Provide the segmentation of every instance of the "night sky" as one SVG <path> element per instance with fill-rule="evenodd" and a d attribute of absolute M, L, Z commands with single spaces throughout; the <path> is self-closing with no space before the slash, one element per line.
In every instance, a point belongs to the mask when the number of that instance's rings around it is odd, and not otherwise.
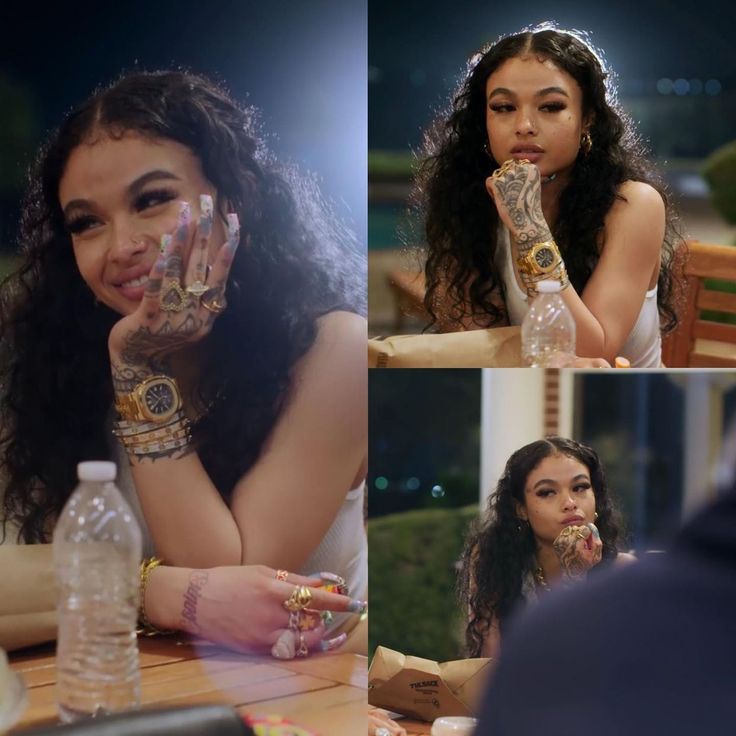
<path fill-rule="evenodd" d="M 36 139 L 58 124 L 69 108 L 84 99 L 97 85 L 115 78 L 123 70 L 138 67 L 150 69 L 182 65 L 225 83 L 236 98 L 260 107 L 272 149 L 322 177 L 323 190 L 364 243 L 366 238 L 367 34 L 366 0 L 311 0 L 307 2 L 237 0 L 232 2 L 193 2 L 189 0 L 146 2 L 69 2 L 3 2 L 0 12 L 0 83 L 29 91 L 35 113 L 32 128 Z M 20 152 L 16 160 L 0 162 L 3 167 L 26 167 L 29 154 Z"/>
<path fill-rule="evenodd" d="M 590 32 L 593 44 L 604 50 L 606 59 L 620 80 L 621 97 L 650 94 L 659 78 L 719 80 L 725 93 L 736 89 L 736 3 L 714 0 L 687 2 L 664 0 L 622 0 L 579 2 L 564 0 L 526 0 L 522 2 L 497 2 L 417 0 L 369 0 L 369 139 L 371 147 L 398 148 L 419 143 L 419 130 L 428 122 L 433 108 L 445 102 L 469 56 L 486 43 L 535 23 L 554 20 L 562 27 Z M 732 136 L 736 139 L 736 120 Z"/>

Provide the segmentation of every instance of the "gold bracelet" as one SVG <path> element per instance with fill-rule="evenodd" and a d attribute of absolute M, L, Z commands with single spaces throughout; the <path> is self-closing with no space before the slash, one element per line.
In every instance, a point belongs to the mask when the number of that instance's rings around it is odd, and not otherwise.
<path fill-rule="evenodd" d="M 139 590 L 138 625 L 137 634 L 145 636 L 165 635 L 173 633 L 173 630 L 165 630 L 159 629 L 152 624 L 146 616 L 145 609 L 145 594 L 150 573 L 157 567 L 162 564 L 163 560 L 156 557 L 145 558 L 141 561 L 139 571 Z"/>

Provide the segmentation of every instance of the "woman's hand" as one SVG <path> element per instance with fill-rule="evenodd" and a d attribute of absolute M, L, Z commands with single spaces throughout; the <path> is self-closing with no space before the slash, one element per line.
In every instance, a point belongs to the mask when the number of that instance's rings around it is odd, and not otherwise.
<path fill-rule="evenodd" d="M 323 581 L 319 578 L 309 578 L 289 573 L 285 580 L 278 579 L 276 571 L 267 566 L 246 566 L 220 567 L 205 570 L 194 570 L 183 568 L 158 567 L 151 572 L 146 590 L 145 610 L 147 618 L 157 627 L 181 630 L 238 651 L 268 653 L 283 634 L 289 630 L 290 614 L 283 606 L 298 586 L 308 586 L 312 597 L 306 609 L 301 612 L 304 642 L 310 652 L 327 651 L 337 648 L 345 641 L 345 634 L 325 640 L 325 627 L 319 611 L 360 613 L 366 610 L 366 603 L 322 589 Z"/>
<path fill-rule="evenodd" d="M 541 183 L 539 169 L 527 160 L 509 160 L 485 180 L 486 187 L 495 204 L 502 221 L 510 231 L 512 239 L 523 253 L 535 243 L 551 239 L 550 229 L 543 215 L 541 199 Z"/>
<path fill-rule="evenodd" d="M 162 236 L 162 252 L 153 266 L 140 304 L 136 310 L 116 323 L 110 332 L 108 343 L 117 388 L 127 392 L 147 374 L 165 371 L 165 357 L 188 344 L 202 339 L 209 332 L 216 317 L 225 308 L 225 289 L 229 272 L 239 241 L 238 215 L 228 215 L 228 230 L 226 242 L 220 247 L 209 273 L 207 273 L 209 245 L 213 227 L 213 202 L 209 194 L 200 197 L 200 216 L 198 226 L 193 228 L 190 203 L 182 202 L 177 229 L 174 234 Z"/>
<path fill-rule="evenodd" d="M 560 561 L 563 577 L 570 581 L 584 577 L 588 570 L 600 562 L 602 554 L 602 544 L 598 530 L 594 524 L 590 523 L 581 526 L 575 525 L 565 527 L 553 543 L 553 547 Z"/>
<path fill-rule="evenodd" d="M 396 722 L 391 719 L 387 711 L 377 708 L 369 708 L 368 717 L 368 736 L 407 736 L 406 730 Z"/>

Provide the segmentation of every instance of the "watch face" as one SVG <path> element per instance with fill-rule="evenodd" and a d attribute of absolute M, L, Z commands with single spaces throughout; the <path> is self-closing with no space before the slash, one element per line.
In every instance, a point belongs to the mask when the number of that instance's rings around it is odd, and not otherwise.
<path fill-rule="evenodd" d="M 177 397 L 171 385 L 167 381 L 162 381 L 151 384 L 145 391 L 143 398 L 146 407 L 152 418 L 162 418 L 172 413 L 177 407 Z"/>
<path fill-rule="evenodd" d="M 545 247 L 539 249 L 534 256 L 537 266 L 541 269 L 546 270 L 554 266 L 555 260 L 555 255 L 551 248 Z"/>

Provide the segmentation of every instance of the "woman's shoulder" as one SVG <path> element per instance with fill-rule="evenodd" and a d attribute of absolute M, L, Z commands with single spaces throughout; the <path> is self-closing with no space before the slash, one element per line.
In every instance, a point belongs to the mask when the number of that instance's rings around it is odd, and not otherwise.
<path fill-rule="evenodd" d="M 653 215 L 658 211 L 664 212 L 664 201 L 659 191 L 653 186 L 645 182 L 633 180 L 628 180 L 623 182 L 618 186 L 617 191 L 618 198 L 614 205 L 622 205 L 639 210 L 650 211 Z"/>
<path fill-rule="evenodd" d="M 321 338 L 329 337 L 336 338 L 342 338 L 352 340 L 362 339 L 364 344 L 367 339 L 367 320 L 362 316 L 353 312 L 342 310 L 335 310 L 324 315 L 317 320 L 318 330 L 318 336 Z"/>

